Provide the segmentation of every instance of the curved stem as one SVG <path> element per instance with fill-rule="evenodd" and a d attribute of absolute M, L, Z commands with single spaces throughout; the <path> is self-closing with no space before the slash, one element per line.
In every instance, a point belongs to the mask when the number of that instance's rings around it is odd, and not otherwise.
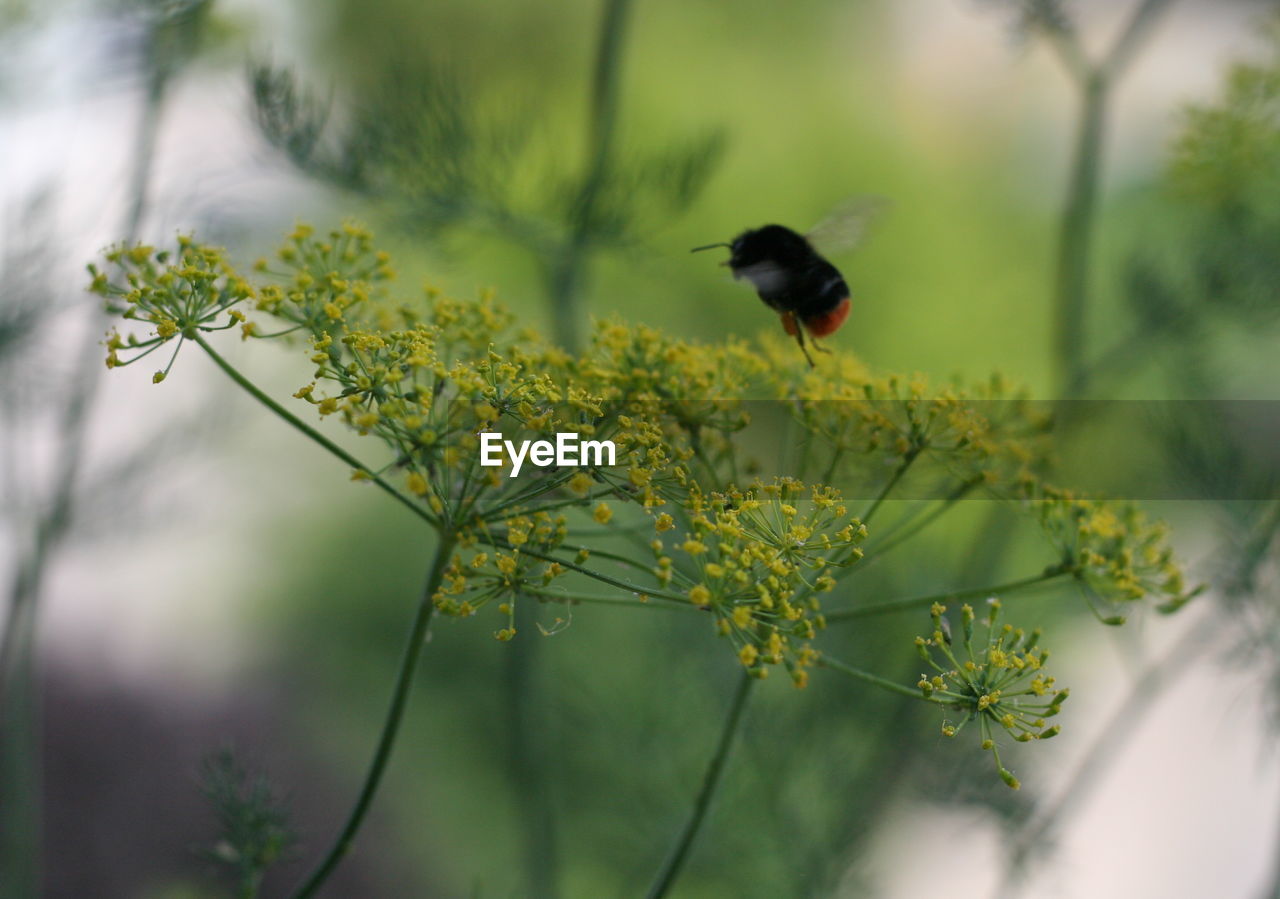
<path fill-rule="evenodd" d="M 1132 60 L 1138 49 L 1160 17 L 1172 4 L 1174 0 L 1144 0 L 1133 12 L 1126 25 L 1102 63 L 1102 69 L 1108 77 L 1113 79 L 1120 75 Z"/>
<path fill-rule="evenodd" d="M 360 792 L 343 828 L 326 854 L 304 883 L 291 895 L 296 899 L 312 896 L 324 883 L 347 852 L 366 815 L 391 755 L 405 708 L 408 695 L 435 608 L 433 597 L 440 586 L 445 568 L 454 546 L 454 538 L 450 535 L 442 535 L 438 543 L 423 592 L 418 605 L 401 661 L 388 711 L 374 755 Z"/>
<path fill-rule="evenodd" d="M 750 689 L 756 679 L 744 671 L 735 692 L 713 757 L 704 776 L 703 784 L 695 801 L 693 811 L 673 849 L 646 895 L 650 899 L 659 899 L 667 893 L 679 875 L 707 813 L 712 799 L 720 783 L 730 750 L 737 734 Z"/>
<path fill-rule="evenodd" d="M 880 688 L 918 700 L 935 702 L 939 701 L 929 699 L 922 694 L 919 688 L 912 688 L 896 682 L 848 665 L 825 655 L 816 662 L 819 666 L 831 668 Z"/>
<path fill-rule="evenodd" d="M 1088 73 L 1081 83 L 1081 105 L 1066 203 L 1060 226 L 1054 308 L 1054 347 L 1058 383 L 1063 393 L 1083 378 L 1086 326 L 1088 279 L 1095 214 L 1100 188 L 1102 155 L 1109 84 L 1104 75 L 1095 70 Z"/>
<path fill-rule="evenodd" d="M 323 434 L 288 411 L 244 376 L 220 355 L 212 347 L 198 332 L 191 339 L 205 351 L 216 365 L 243 389 L 287 423 L 356 470 L 368 473 L 374 483 L 419 517 L 434 527 L 440 523 L 425 509 L 401 492 L 380 476 L 372 473 L 371 469 Z"/>
<path fill-rule="evenodd" d="M 1052 566 L 1039 574 L 999 585 L 938 593 L 931 595 L 890 600 L 827 613 L 826 620 L 830 623 L 914 608 L 928 607 L 937 602 L 955 601 L 996 594 L 1009 593 L 1053 580 L 1071 574 L 1070 570 L 1057 566 Z"/>
<path fill-rule="evenodd" d="M 527 891 L 530 899 L 550 899 L 556 895 L 558 861 L 556 820 L 553 809 L 553 798 L 547 777 L 550 767 L 546 751 L 546 728 L 538 719 L 547 712 L 540 676 L 539 654 L 542 648 L 537 633 L 538 603 L 527 600 L 515 604 L 515 624 L 517 635 L 504 659 L 503 691 L 508 740 L 508 761 L 520 813 Z"/>
<path fill-rule="evenodd" d="M 869 562 L 877 560 L 892 549 L 914 537 L 951 509 L 981 483 L 977 480 L 970 480 L 959 486 L 943 500 L 941 504 L 914 521 L 905 523 L 901 528 L 881 536 L 881 542 L 868 548 Z M 866 564 L 857 568 L 866 569 Z"/>
<path fill-rule="evenodd" d="M 858 518 L 864 526 L 872 517 L 918 456 L 920 451 L 916 450 L 906 455 L 866 512 Z"/>
<path fill-rule="evenodd" d="M 590 604 L 609 605 L 633 608 L 643 608 L 663 610 L 684 610 L 701 612 L 705 609 L 687 601 L 678 601 L 666 600 L 660 597 L 645 599 L 580 593 L 525 586 L 522 591 L 551 601 L 570 604 Z"/>
<path fill-rule="evenodd" d="M 570 230 L 557 256 L 549 266 L 548 287 L 556 339 L 564 349 L 574 353 L 581 349 L 581 328 L 586 316 L 582 301 L 582 288 L 591 252 L 600 197 L 605 187 L 612 161 L 614 140 L 616 135 L 621 59 L 631 0 L 605 0 L 594 65 L 589 131 L 589 160 L 571 213 Z"/>
<path fill-rule="evenodd" d="M 14 735 L 0 754 L 0 806 L 7 810 L 0 824 L 0 862 L 10 874 L 0 886 L 0 896 L 34 895 L 40 891 L 43 846 L 41 837 L 39 681 L 35 668 L 39 607 L 48 570 L 72 523 L 86 455 L 90 415 L 97 399 L 101 368 L 98 352 L 102 311 L 93 312 L 75 357 L 78 361 L 61 406 L 59 436 L 48 500 L 33 526 L 34 540 L 16 561 L 4 612 L 5 623 L 0 648 L 0 731 Z M 153 173 L 156 139 L 164 112 L 166 90 L 173 68 L 166 65 L 153 67 L 131 155 L 129 205 L 124 224 L 125 244 L 136 242 L 148 204 L 148 187 Z M 157 31 L 150 32 L 148 50 L 156 53 Z"/>
<path fill-rule="evenodd" d="M 505 540 L 485 533 L 477 534 L 477 542 L 497 548 L 518 551 L 522 554 L 548 562 L 556 563 L 567 569 L 584 575 L 595 580 L 637 595 L 670 600 L 679 603 L 689 602 L 688 598 L 665 590 L 646 588 L 587 568 L 574 562 L 563 559 L 523 546 L 517 547 Z"/>

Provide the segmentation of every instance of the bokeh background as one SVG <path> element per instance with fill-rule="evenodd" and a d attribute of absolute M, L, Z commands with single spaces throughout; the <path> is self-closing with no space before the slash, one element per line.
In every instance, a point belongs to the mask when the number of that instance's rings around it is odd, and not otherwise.
<path fill-rule="evenodd" d="M 1280 80 L 1271 4 L 1260 2 L 1001 2 L 997 0 L 533 2 L 23 2 L 0 5 L 0 462 L 5 467 L 0 568 L 7 589 L 3 829 L 0 888 L 9 895 L 187 897 L 229 894 L 206 849 L 218 831 L 198 788 L 201 759 L 231 744 L 287 798 L 300 843 L 263 889 L 282 896 L 337 828 L 373 747 L 426 552 L 410 519 L 230 390 L 206 361 L 190 355 L 161 386 L 133 368 L 106 377 L 82 266 L 111 242 L 191 231 L 251 262 L 302 219 L 326 227 L 352 217 L 372 226 L 411 289 L 423 280 L 462 297 L 490 287 L 532 327 L 557 333 L 554 300 L 581 326 L 614 314 L 704 341 L 777 327 L 770 313 L 709 257 L 687 251 L 773 220 L 804 230 L 852 195 L 884 196 L 891 206 L 857 252 L 836 257 L 854 291 L 854 314 L 833 341 L 877 369 L 979 380 L 999 370 L 1041 398 L 1252 400 L 1263 418 L 1276 394 L 1280 253 Z M 1085 465 L 1167 466 L 1184 480 L 1147 505 L 1175 525 L 1175 543 L 1210 590 L 1180 614 L 1107 629 L 1052 593 L 1023 600 L 1052 622 L 1059 679 L 1074 689 L 1061 738 L 1015 758 L 1024 789 L 1011 794 L 972 751 L 944 741 L 926 708 L 825 676 L 800 694 L 779 681 L 763 691 L 677 896 L 1264 896 L 1276 891 L 1279 784 L 1274 754 L 1276 492 L 1266 473 L 1274 442 L 1240 444 L 1209 403 L 1205 417 L 1135 453 L 1087 456 Z M 532 868 L 551 866 L 560 896 L 640 895 L 688 809 L 737 671 L 706 634 L 654 616 L 599 609 L 539 645 L 530 707 L 488 626 L 438 622 L 388 780 L 331 896 L 533 896 Z M 1079 359 L 1084 378 L 1064 377 L 1055 312 L 1061 238 L 1081 120 L 1081 89 L 1027 13 L 1061 6 L 1090 57 L 1101 59 L 1137 11 L 1152 15 L 1108 91 Z M 976 500 L 931 534 L 921 557 L 866 574 L 871 595 L 912 595 L 950 584 L 996 583 L 1038 556 Z M 631 181 L 604 201 L 616 216 L 574 242 L 573 199 L 602 144 Z M 915 620 L 846 635 L 846 654 L 913 681 Z M 293 356 L 237 353 L 256 378 L 290 394 L 307 376 Z M 1267 72 L 1215 132 L 1235 63 L 1252 61 Z M 620 11 L 605 97 L 597 70 L 602 16 Z M 512 708 L 538 732 L 538 759 L 511 757 Z M 530 793 L 554 811 L 553 826 L 530 825 Z M 577 246 L 570 288 L 563 283 L 563 247 Z"/>

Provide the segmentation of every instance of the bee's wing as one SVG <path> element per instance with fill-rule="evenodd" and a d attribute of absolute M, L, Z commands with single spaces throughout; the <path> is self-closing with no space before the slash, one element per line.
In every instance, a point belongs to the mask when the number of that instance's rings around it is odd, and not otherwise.
<path fill-rule="evenodd" d="M 874 222 L 880 219 L 890 206 L 890 202 L 884 197 L 863 195 L 849 198 L 840 204 L 804 236 L 818 251 L 827 255 L 834 255 L 854 248 L 865 240 Z"/>
<path fill-rule="evenodd" d="M 745 278 L 751 282 L 758 292 L 772 293 L 781 291 L 787 285 L 788 277 L 784 269 L 771 261 L 763 261 L 758 263 L 737 268 L 734 272 L 735 279 Z"/>

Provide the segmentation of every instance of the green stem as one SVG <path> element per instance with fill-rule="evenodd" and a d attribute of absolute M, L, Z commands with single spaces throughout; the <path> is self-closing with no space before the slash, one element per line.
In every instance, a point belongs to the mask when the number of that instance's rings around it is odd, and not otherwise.
<path fill-rule="evenodd" d="M 539 720 L 547 711 L 539 681 L 538 655 L 540 648 L 537 623 L 538 603 L 528 600 L 516 603 L 515 616 L 517 635 L 504 660 L 504 695 L 505 717 L 508 723 L 508 764 L 519 805 L 528 890 L 527 896 L 550 899 L 556 895 L 557 859 L 556 821 L 547 777 L 550 770 L 543 747 L 546 728 Z"/>
<path fill-rule="evenodd" d="M 15 735 L 0 753 L 0 768 L 25 773 L 9 781 L 0 777 L 0 808 L 7 809 L 0 830 L 0 865 L 9 871 L 0 887 L 0 897 L 35 895 L 40 892 L 42 844 L 41 839 L 39 682 L 35 669 L 39 602 L 50 562 L 70 529 L 86 446 L 89 415 L 96 398 L 101 369 L 99 349 L 102 313 L 96 311 L 86 328 L 77 356 L 78 361 L 60 416 L 59 440 L 49 501 L 33 527 L 34 537 L 28 552 L 18 559 L 8 595 L 3 638 L 0 642 L 0 730 Z M 148 187 L 154 166 L 155 147 L 172 66 L 153 65 L 131 156 L 130 199 L 124 227 L 125 244 L 136 242 L 147 205 Z M 148 49 L 156 54 L 157 31 L 151 31 Z"/>
<path fill-rule="evenodd" d="M 576 552 L 587 549 L 591 556 L 610 560 L 626 565 L 636 570 L 647 574 L 651 574 L 651 567 L 639 562 L 633 558 L 625 556 L 619 553 L 581 546 L 576 544 L 562 543 L 559 548 Z M 580 532 L 575 530 L 575 536 L 581 536 Z M 646 549 L 650 548 L 646 545 Z"/>
<path fill-rule="evenodd" d="M 715 752 L 705 774 L 702 786 L 695 800 L 693 811 L 671 852 L 647 894 L 648 899 L 658 899 L 666 895 L 679 875 L 709 809 L 713 797 L 721 781 L 728 757 L 738 731 L 750 689 L 756 679 L 744 671 L 735 692 Z"/>
<path fill-rule="evenodd" d="M 1172 0 L 1144 0 L 1134 10 L 1120 34 L 1100 64 L 1094 65 L 1087 59 L 1073 33 L 1051 32 L 1047 37 L 1081 91 L 1081 103 L 1070 177 L 1060 230 L 1054 306 L 1054 351 L 1060 395 L 1070 397 L 1089 379 L 1085 358 L 1088 304 L 1088 279 L 1101 175 L 1107 108 L 1111 90 L 1162 13 L 1172 4 Z"/>
<path fill-rule="evenodd" d="M 517 547 L 502 539 L 486 533 L 481 533 L 476 535 L 479 542 L 497 548 L 520 552 L 522 554 L 545 561 L 558 564 L 564 568 L 577 572 L 598 581 L 634 594 L 670 600 L 680 603 L 689 602 L 687 597 L 665 591 L 642 587 L 592 570 L 573 562 L 521 546 Z"/>
<path fill-rule="evenodd" d="M 1060 566 L 1053 566 L 1036 575 L 994 586 L 939 593 L 931 595 L 890 600 L 827 613 L 825 617 L 828 624 L 848 620 L 908 609 L 928 607 L 937 602 L 955 601 L 990 595 L 1007 594 L 1062 577 L 1072 573 Z"/>
<path fill-rule="evenodd" d="M 884 487 L 868 509 L 859 519 L 864 525 L 868 522 L 919 455 L 920 450 L 916 449 L 911 451 L 906 455 Z"/>
<path fill-rule="evenodd" d="M 652 598 L 645 600 L 635 598 L 564 592 L 548 589 L 532 587 L 521 587 L 523 592 L 557 602 L 608 605 L 636 608 L 645 608 L 667 610 L 680 610 L 703 611 L 702 607 L 697 606 L 687 601 L 674 601 L 661 598 Z"/>
<path fill-rule="evenodd" d="M 1102 70 L 1108 79 L 1114 80 L 1131 61 L 1135 53 L 1163 13 L 1172 5 L 1173 0 L 1144 0 L 1141 4 L 1137 7 L 1102 64 Z"/>
<path fill-rule="evenodd" d="M 1088 278 L 1094 225 L 1101 174 L 1101 159 L 1109 85 L 1104 75 L 1090 70 L 1081 82 L 1081 108 L 1078 120 L 1071 172 L 1060 228 L 1054 306 L 1054 353 L 1057 382 L 1063 392 L 1082 379 L 1084 369 Z"/>
<path fill-rule="evenodd" d="M 454 537 L 441 535 L 432 561 L 424 590 L 418 604 L 400 664 L 390 704 L 371 764 L 357 799 L 340 833 L 326 854 L 308 878 L 291 896 L 296 899 L 312 896 L 324 883 L 348 851 L 362 823 L 377 790 L 392 752 L 416 669 L 421 656 L 435 608 L 433 598 L 440 586 L 446 566 L 454 546 Z"/>
<path fill-rule="evenodd" d="M 41 783 L 40 720 L 35 645 L 36 618 L 35 595 L 30 593 L 32 602 L 23 604 L 20 614 L 9 616 L 5 638 L 7 649 L 12 639 L 12 648 L 0 673 L 4 687 L 4 704 L 0 708 L 0 742 L 4 745 L 0 757 L 0 826 L 0 857 L 6 875 L 0 881 L 0 898 L 17 899 L 38 895 L 41 878 Z"/>
<path fill-rule="evenodd" d="M 549 293 L 553 315 L 553 326 L 557 342 L 570 353 L 579 351 L 582 344 L 581 330 L 586 314 L 582 301 L 582 288 L 596 224 L 596 209 L 600 194 L 607 180 L 616 128 L 621 57 L 630 0 L 605 0 L 595 62 L 589 127 L 590 157 L 571 216 L 570 231 L 557 257 L 552 261 L 549 276 Z"/>
<path fill-rule="evenodd" d="M 880 544 L 874 544 L 868 548 L 869 562 L 877 560 L 892 549 L 917 535 L 951 509 L 965 496 L 980 484 L 981 480 L 973 480 L 961 485 L 942 501 L 941 505 L 931 510 L 915 521 L 905 524 L 903 529 L 883 535 Z"/>
<path fill-rule="evenodd" d="M 899 683 L 851 666 L 825 655 L 818 660 L 818 665 L 836 670 L 870 684 L 892 692 L 922 701 L 929 701 L 918 688 L 912 688 Z"/>
<path fill-rule="evenodd" d="M 403 494 L 379 475 L 373 474 L 371 469 L 316 429 L 307 424 L 287 410 L 245 377 L 212 348 L 212 346 L 197 332 L 191 339 L 201 347 L 224 373 L 259 402 L 287 423 L 356 470 L 369 473 L 373 482 L 420 518 L 437 528 L 440 523 L 425 509 L 416 502 Z"/>

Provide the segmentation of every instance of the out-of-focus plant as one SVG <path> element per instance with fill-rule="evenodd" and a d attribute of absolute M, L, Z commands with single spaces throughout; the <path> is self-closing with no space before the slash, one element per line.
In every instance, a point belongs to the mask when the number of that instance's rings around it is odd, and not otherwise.
<path fill-rule="evenodd" d="M 1157 698 L 1199 663 L 1220 653 L 1230 665 L 1246 665 L 1270 685 L 1280 676 L 1280 645 L 1274 573 L 1280 520 L 1276 498 L 1280 480 L 1271 439 L 1263 436 L 1272 425 L 1272 404 L 1212 399 L 1238 390 L 1239 371 L 1218 352 L 1223 340 L 1272 333 L 1277 323 L 1276 283 L 1280 283 L 1276 238 L 1280 177 L 1280 27 L 1274 17 L 1260 29 L 1271 45 L 1265 58 L 1229 67 L 1218 100 L 1188 107 L 1160 186 L 1159 214 L 1167 227 L 1155 228 L 1130 254 L 1124 272 L 1124 296 L 1133 325 L 1090 363 L 1077 379 L 1077 387 L 1109 383 L 1113 388 L 1146 368 L 1164 373 L 1170 394 L 1195 400 L 1169 403 L 1173 413 L 1151 424 L 1157 457 L 1186 496 L 1202 499 L 1205 525 L 1217 535 L 1217 544 L 1209 553 L 1213 600 L 1224 609 L 1191 631 L 1135 677 L 1129 692 L 1053 798 L 1008 822 L 1013 835 L 1001 895 L 1012 895 L 1038 855 L 1092 792 L 1103 769 Z M 1280 862 L 1275 863 L 1269 896 L 1280 891 Z M 1273 693 L 1266 692 L 1266 702 L 1275 720 Z"/>
<path fill-rule="evenodd" d="M 482 91 L 453 69 L 427 61 L 392 60 L 385 71 L 354 87 L 348 102 L 333 110 L 304 87 L 290 71 L 261 64 L 250 72 L 257 119 L 264 136 L 305 173 L 373 199 L 413 232 L 435 234 L 464 227 L 502 236 L 530 253 L 542 269 L 555 341 L 570 351 L 581 350 L 588 319 L 584 296 L 591 259 L 599 252 L 633 247 L 694 202 L 722 156 L 725 140 L 720 131 L 663 142 L 662 149 L 639 151 L 620 145 L 619 84 L 629 18 L 630 0 L 604 0 L 591 80 L 591 93 L 581 165 L 570 167 L 562 134 L 552 138 L 536 127 L 533 111 L 506 103 L 500 116 L 487 115 Z M 555 162 L 542 159 L 552 140 Z"/>
<path fill-rule="evenodd" d="M 1098 604 L 1176 609 L 1191 596 L 1158 530 L 1124 507 L 1079 499 L 1045 484 L 1036 435 L 1044 429 L 1028 409 L 1006 402 L 1002 419 L 985 416 L 976 401 L 1006 390 L 998 381 L 973 391 L 931 388 L 922 378 L 873 378 L 847 355 L 830 360 L 840 379 L 818 376 L 778 342 L 694 345 L 645 327 L 601 322 L 587 351 L 573 355 L 523 330 L 488 296 L 462 302 L 431 289 L 414 301 L 393 292 L 394 270 L 363 229 L 349 225 L 322 236 L 301 225 L 273 258 L 259 261 L 254 277 L 240 274 L 220 250 L 183 238 L 173 250 L 134 245 L 111 250 L 104 266 L 91 265 L 92 288 L 126 327 L 107 339 L 108 367 L 131 366 L 163 353 L 152 380 L 167 381 L 181 347 L 193 342 L 234 382 L 293 428 L 344 461 L 356 481 L 370 482 L 421 520 L 431 559 L 387 715 L 363 788 L 338 838 L 296 895 L 314 894 L 348 850 L 369 808 L 394 746 L 410 685 L 433 616 L 488 617 L 500 642 L 536 637 L 518 626 L 517 608 L 536 602 L 562 611 L 545 633 L 569 626 L 577 608 L 594 604 L 663 609 L 690 617 L 724 640 L 743 675 L 693 811 L 649 892 L 663 896 L 677 879 L 718 787 L 754 682 L 782 669 L 803 688 L 818 665 L 979 720 L 984 748 L 998 753 L 993 722 L 1019 742 L 1055 734 L 1037 722 L 1055 712 L 1066 694 L 1053 688 L 1032 632 L 997 624 L 994 603 L 983 625 L 989 636 L 975 643 L 973 610 L 963 610 L 964 662 L 951 653 L 938 604 L 949 598 L 1005 596 L 1054 582 L 1078 584 Z M 980 486 L 1027 509 L 1044 529 L 1051 551 L 1043 568 L 1018 581 L 919 597 L 868 601 L 853 580 L 883 503 L 911 471 L 933 463 L 930 476 L 951 478 L 943 493 Z M 898 683 L 839 659 L 822 635 L 829 626 L 907 608 L 933 609 L 934 635 L 920 643 L 929 667 L 918 686 Z M 322 419 L 337 419 L 368 440 L 368 453 L 358 457 L 263 390 L 213 347 L 214 333 L 235 330 L 246 340 L 304 342 L 312 376 L 293 396 Z M 516 477 L 511 461 L 485 466 L 482 434 L 499 433 L 512 444 L 567 432 L 616 445 L 615 465 L 597 457 L 578 466 L 530 464 Z M 805 452 L 786 476 L 757 477 L 746 396 L 767 397 L 787 415 Z M 628 555 L 592 545 L 600 526 L 650 529 L 649 546 Z M 907 540 L 934 519 L 901 523 L 897 539 Z M 854 514 L 845 495 L 873 497 L 864 512 Z M 1012 787 L 1018 782 L 997 754 L 999 774 Z"/>
<path fill-rule="evenodd" d="M 288 853 L 297 838 L 291 827 L 287 808 L 275 794 L 268 778 L 263 773 L 251 773 L 231 748 L 223 748 L 206 757 L 201 768 L 201 787 L 218 820 L 220 833 L 216 842 L 207 850 L 206 855 L 227 869 L 235 878 L 238 896 L 245 897 L 257 895 L 264 872 Z"/>
<path fill-rule="evenodd" d="M 1077 119 L 1069 180 L 1061 221 L 1054 289 L 1053 349 L 1059 392 L 1070 397 L 1082 393 L 1092 377 L 1088 345 L 1089 300 L 1092 248 L 1100 189 L 1109 104 L 1114 89 L 1173 0 L 1137 0 L 1115 39 L 1098 59 L 1091 59 L 1081 40 L 1075 16 L 1063 0 L 992 0 L 992 4 L 1013 9 L 1016 31 L 1019 36 L 1041 38 L 1057 56 L 1079 94 L 1080 109 Z"/>
<path fill-rule="evenodd" d="M 85 484 L 87 433 L 101 375 L 95 359 L 102 318 L 95 309 L 80 325 L 80 345 L 67 368 L 33 360 L 38 350 L 47 351 L 50 332 L 75 333 L 68 287 L 56 283 L 50 250 L 61 238 L 46 233 L 43 247 L 27 241 L 54 220 L 49 208 L 41 202 L 28 209 L 38 226 L 6 247 L 0 278 L 0 368 L 11 388 L 0 403 L 0 468 L 0 525 L 16 534 L 7 580 L 0 646 L 0 859 L 0 896 L 26 897 L 40 893 L 41 840 L 38 691 L 36 650 L 41 597 L 53 562 L 87 505 L 121 485 L 131 468 L 127 460 Z M 210 0 L 140 0 L 126 5 L 137 39 L 136 71 L 144 85 L 142 112 L 129 156 L 128 187 L 122 234 L 137 240 L 147 208 L 156 140 L 170 84 L 198 49 Z M 29 371 L 41 369 L 40 384 L 29 382 Z M 33 452 L 37 432 L 50 439 Z"/>

